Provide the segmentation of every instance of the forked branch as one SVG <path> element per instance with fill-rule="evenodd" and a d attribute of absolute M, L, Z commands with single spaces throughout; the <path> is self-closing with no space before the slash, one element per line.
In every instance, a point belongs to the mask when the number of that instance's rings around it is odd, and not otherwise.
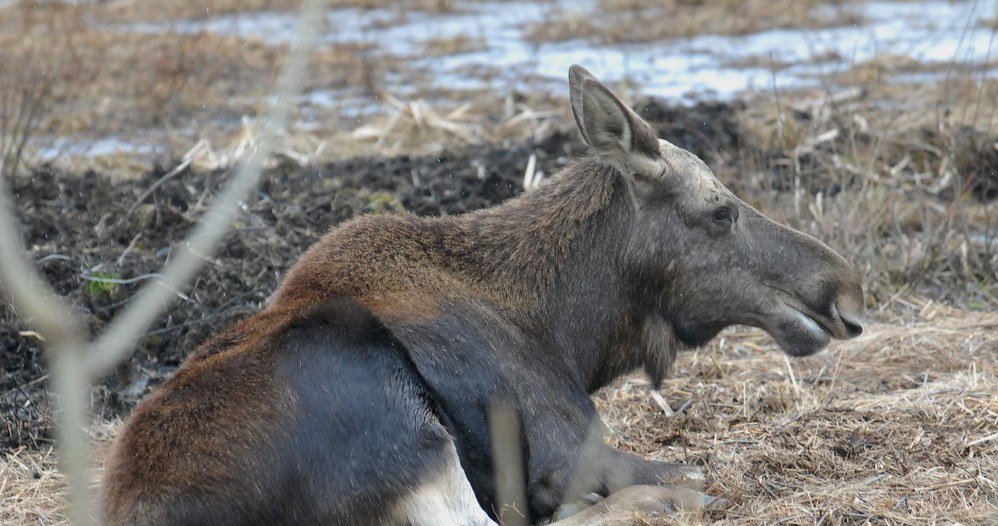
<path fill-rule="evenodd" d="M 164 268 L 162 280 L 145 286 L 124 311 L 96 341 L 87 343 L 82 324 L 70 304 L 58 296 L 29 263 L 13 214 L 5 179 L 15 171 L 6 154 L 0 161 L 0 284 L 23 318 L 31 321 L 45 340 L 52 364 L 53 389 L 57 392 L 60 406 L 58 425 L 63 471 L 67 479 L 70 522 L 77 525 L 92 524 L 94 520 L 86 476 L 89 454 L 86 431 L 88 419 L 85 400 L 92 381 L 120 361 L 174 297 L 173 291 L 186 287 L 203 262 L 204 256 L 213 252 L 239 210 L 239 203 L 247 197 L 260 178 L 264 161 L 273 151 L 276 133 L 287 126 L 291 104 L 301 88 L 311 52 L 315 46 L 326 2 L 322 0 L 307 0 L 304 4 L 295 44 L 276 87 L 276 100 L 262 120 L 258 146 L 238 168 L 233 178 L 169 264 Z"/>

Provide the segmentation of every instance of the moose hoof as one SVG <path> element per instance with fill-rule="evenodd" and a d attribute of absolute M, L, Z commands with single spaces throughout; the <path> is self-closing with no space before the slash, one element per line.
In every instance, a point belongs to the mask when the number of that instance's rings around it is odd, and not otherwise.
<path fill-rule="evenodd" d="M 606 524 L 616 520 L 625 520 L 637 512 L 646 514 L 663 513 L 675 513 L 679 511 L 697 511 L 718 506 L 725 501 L 685 487 L 669 486 L 634 485 L 613 493 L 601 501 L 565 518 L 558 519 L 549 526 L 592 526 Z"/>
<path fill-rule="evenodd" d="M 665 467 L 665 473 L 661 478 L 663 484 L 679 486 L 699 491 L 703 491 L 707 487 L 706 477 L 704 471 L 698 467 L 675 463 L 664 463 Z"/>
<path fill-rule="evenodd" d="M 559 521 L 574 515 L 598 503 L 603 500 L 602 496 L 596 493 L 590 493 L 580 497 L 576 500 L 564 503 L 559 506 L 551 518 L 551 522 Z"/>
<path fill-rule="evenodd" d="M 670 513 L 681 511 L 694 511 L 701 510 L 712 503 L 717 499 L 702 492 L 684 487 L 663 485 L 665 486 L 631 486 L 615 493 L 610 496 L 602 503 L 609 507 L 616 507 L 624 511 L 641 511 L 647 513 L 665 512 Z M 608 501 L 616 498 L 620 500 L 612 503 Z"/>
<path fill-rule="evenodd" d="M 710 496 L 705 494 L 703 497 L 703 508 L 709 510 L 717 510 L 726 508 L 730 506 L 731 502 L 726 499 L 719 497 Z"/>

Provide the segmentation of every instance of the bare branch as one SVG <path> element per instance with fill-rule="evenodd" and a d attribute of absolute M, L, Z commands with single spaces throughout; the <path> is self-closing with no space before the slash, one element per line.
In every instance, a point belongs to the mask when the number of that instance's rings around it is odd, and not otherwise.
<path fill-rule="evenodd" d="M 90 524 L 92 516 L 86 478 L 87 446 L 85 429 L 87 380 L 81 373 L 79 349 L 85 337 L 80 320 L 70 305 L 59 297 L 51 286 L 36 273 L 26 256 L 27 251 L 16 229 L 16 221 L 5 180 L 16 172 L 24 145 L 32 132 L 32 128 L 39 111 L 40 100 L 34 99 L 29 102 L 22 101 L 13 128 L 6 128 L 2 131 L 11 135 L 13 145 L 5 145 L 0 154 L 0 248 L 0 283 L 19 310 L 21 317 L 33 323 L 55 358 L 52 364 L 53 383 L 58 390 L 61 415 L 59 429 L 59 442 L 63 449 L 62 461 L 71 505 L 68 511 L 73 524 Z"/>
<path fill-rule="evenodd" d="M 68 514 L 72 525 L 90 525 L 94 519 L 86 472 L 89 456 L 88 438 L 86 432 L 89 381 L 110 368 L 127 353 L 137 338 L 162 311 L 178 289 L 185 286 L 203 262 L 204 255 L 212 252 L 238 211 L 239 204 L 256 185 L 262 171 L 263 162 L 272 152 L 276 133 L 287 125 L 290 102 L 300 89 L 308 61 L 315 44 L 325 2 L 321 0 L 308 0 L 304 6 L 297 36 L 299 40 L 290 56 L 276 88 L 277 100 L 262 121 L 260 142 L 189 238 L 180 254 L 165 268 L 163 281 L 145 286 L 122 315 L 115 319 L 108 331 L 83 354 L 85 338 L 81 324 L 71 309 L 40 276 L 26 259 L 26 250 L 18 234 L 5 181 L 8 170 L 13 173 L 28 136 L 30 125 L 36 120 L 39 100 L 24 101 L 11 131 L 5 118 L 3 133 L 15 133 L 13 150 L 2 149 L 0 157 L 0 282 L 24 317 L 31 320 L 46 343 L 51 356 L 53 388 L 58 392 L 60 410 L 58 430 L 62 457 L 62 470 L 66 477 L 69 505 Z"/>
<path fill-rule="evenodd" d="M 16 229 L 16 220 L 12 212 L 13 208 L 9 198 L 10 193 L 6 186 L 6 162 L 0 158 L 0 222 L 0 283 L 7 293 L 11 302 L 18 307 L 22 319 L 30 320 L 48 342 L 63 342 L 76 340 L 79 335 L 77 320 L 70 306 L 59 298 L 54 289 L 35 272 L 26 257 L 26 250 Z"/>
<path fill-rule="evenodd" d="M 525 526 L 530 523 L 529 504 L 526 494 L 526 478 L 523 460 L 519 415 L 511 405 L 503 402 L 493 402 L 489 408 L 489 427 L 491 431 L 495 470 L 496 487 L 498 500 L 496 513 L 500 523 L 505 526 Z"/>
<path fill-rule="evenodd" d="M 296 96 L 303 82 L 306 67 L 317 37 L 325 0 L 309 0 L 303 7 L 302 21 L 296 34 L 299 39 L 278 82 L 276 101 L 263 119 L 259 144 L 246 161 L 239 166 L 234 177 L 178 253 L 164 269 L 163 281 L 146 285 L 126 310 L 113 321 L 108 329 L 90 348 L 87 354 L 87 371 L 91 377 L 96 377 L 107 371 L 123 358 L 156 317 L 164 310 L 174 296 L 173 291 L 183 289 L 228 230 L 228 225 L 239 211 L 239 204 L 256 186 L 262 171 L 263 162 L 272 152 L 277 132 L 285 127 L 288 121 L 290 101 Z"/>

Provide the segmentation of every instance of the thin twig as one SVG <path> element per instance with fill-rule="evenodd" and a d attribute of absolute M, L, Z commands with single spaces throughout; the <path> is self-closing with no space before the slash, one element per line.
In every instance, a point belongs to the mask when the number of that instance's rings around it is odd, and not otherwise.
<path fill-rule="evenodd" d="M 26 318 L 33 318 L 38 331 L 48 343 L 48 350 L 52 357 L 52 384 L 58 393 L 60 405 L 58 436 L 62 454 L 62 470 L 66 478 L 69 522 L 76 525 L 90 525 L 94 522 L 87 470 L 89 460 L 87 394 L 91 379 L 108 370 L 124 356 L 136 340 L 172 299 L 173 291 L 183 288 L 201 265 L 203 259 L 196 254 L 210 254 L 238 211 L 238 205 L 256 185 L 262 170 L 263 160 L 271 153 L 277 131 L 285 127 L 289 114 L 288 105 L 303 83 L 305 69 L 317 36 L 324 0 L 311 0 L 305 3 L 298 32 L 299 41 L 288 60 L 277 87 L 276 102 L 264 118 L 259 146 L 239 168 L 229 185 L 186 242 L 188 247 L 165 267 L 163 282 L 146 285 L 124 312 L 112 322 L 108 331 L 84 352 L 84 333 L 80 321 L 68 303 L 61 299 L 29 264 L 21 238 L 16 231 L 8 190 L 4 185 L 7 174 L 15 169 L 7 155 L 0 156 L 0 248 L 0 282 Z M 35 99 L 25 122 L 28 127 L 34 123 L 39 101 Z M 25 138 L 30 129 L 14 130 Z"/>
<path fill-rule="evenodd" d="M 195 157 L 203 150 L 207 147 L 207 142 L 203 140 L 197 143 L 184 157 L 181 163 L 172 170 L 162 176 L 137 198 L 130 208 L 126 212 L 125 217 L 129 216 L 132 212 L 164 183 L 173 177 L 182 172 L 192 164 Z"/>
<path fill-rule="evenodd" d="M 673 411 L 671 407 L 665 399 L 660 392 L 655 389 L 649 389 L 649 393 L 652 400 L 662 411 L 667 417 L 671 417 L 675 415 L 675 411 Z"/>
<path fill-rule="evenodd" d="M 108 371 L 125 355 L 172 298 L 172 290 L 183 289 L 203 263 L 203 255 L 210 255 L 228 229 L 228 225 L 239 211 L 239 204 L 255 187 L 262 171 L 263 160 L 272 152 L 277 132 L 285 127 L 289 117 L 289 101 L 293 99 L 302 83 L 308 59 L 315 42 L 319 24 L 322 19 L 321 9 L 325 2 L 321 0 L 311 0 L 304 5 L 301 25 L 297 32 L 299 43 L 289 59 L 278 83 L 276 101 L 262 121 L 258 146 L 244 163 L 239 166 L 234 177 L 192 234 L 163 271 L 162 285 L 146 285 L 132 304 L 110 324 L 108 330 L 89 348 L 87 370 L 91 377 L 96 377 Z"/>

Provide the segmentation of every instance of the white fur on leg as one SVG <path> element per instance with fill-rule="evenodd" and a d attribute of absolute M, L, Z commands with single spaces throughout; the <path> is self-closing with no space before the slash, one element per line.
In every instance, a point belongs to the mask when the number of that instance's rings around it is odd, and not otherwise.
<path fill-rule="evenodd" d="M 445 465 L 437 477 L 429 480 L 396 504 L 397 523 L 417 526 L 498 526 L 488 516 L 478 503 L 470 484 L 460 465 L 455 446 L 451 442 L 448 446 L 449 454 Z"/>

